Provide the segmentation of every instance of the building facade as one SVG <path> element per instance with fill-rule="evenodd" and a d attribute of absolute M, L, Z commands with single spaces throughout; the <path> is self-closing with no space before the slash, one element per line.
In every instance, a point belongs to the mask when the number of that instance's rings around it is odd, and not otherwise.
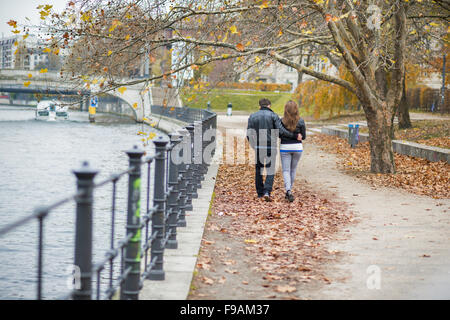
<path fill-rule="evenodd" d="M 15 36 L 0 39 L 0 69 L 36 70 L 36 69 L 50 66 L 50 60 L 49 53 L 43 52 L 44 44 L 41 43 L 36 36 L 30 35 L 24 40 L 22 36 Z M 59 60 L 59 57 L 55 58 Z"/>

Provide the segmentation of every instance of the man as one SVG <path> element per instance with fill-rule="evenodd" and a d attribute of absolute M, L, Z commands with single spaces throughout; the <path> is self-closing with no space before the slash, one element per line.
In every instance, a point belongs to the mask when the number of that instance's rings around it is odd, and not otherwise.
<path fill-rule="evenodd" d="M 250 115 L 247 128 L 247 138 L 251 146 L 255 151 L 255 183 L 258 199 L 263 197 L 267 201 L 272 201 L 270 196 L 274 180 L 276 164 L 277 144 L 279 132 L 293 139 L 301 140 L 301 135 L 290 132 L 282 125 L 281 120 L 271 109 L 271 102 L 264 98 L 259 101 L 260 110 Z M 266 168 L 266 178 L 263 182 L 262 170 Z"/>

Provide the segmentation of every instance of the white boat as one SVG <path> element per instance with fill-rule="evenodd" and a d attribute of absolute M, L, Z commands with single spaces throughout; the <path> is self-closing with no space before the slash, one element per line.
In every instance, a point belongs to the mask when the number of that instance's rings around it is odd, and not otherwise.
<path fill-rule="evenodd" d="M 69 116 L 67 106 L 64 106 L 60 101 L 50 100 L 46 100 L 38 103 L 36 107 L 35 116 L 36 119 L 41 119 L 49 121 L 55 121 L 61 119 L 67 120 Z"/>

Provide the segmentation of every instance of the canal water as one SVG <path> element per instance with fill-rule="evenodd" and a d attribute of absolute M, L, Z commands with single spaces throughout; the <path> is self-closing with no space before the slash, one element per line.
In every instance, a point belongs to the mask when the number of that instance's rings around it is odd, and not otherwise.
<path fill-rule="evenodd" d="M 0 228 L 31 214 L 36 207 L 50 204 L 76 192 L 76 181 L 72 170 L 80 167 L 82 162 L 87 160 L 92 167 L 100 171 L 94 181 L 99 182 L 113 174 L 128 169 L 128 158 L 124 151 L 130 149 L 135 145 L 145 149 L 148 155 L 155 154 L 153 145 L 144 146 L 138 131 L 161 133 L 152 128 L 138 124 L 129 118 L 102 114 L 97 114 L 97 123 L 89 123 L 87 112 L 71 112 L 68 120 L 52 122 L 36 120 L 33 108 L 0 105 Z M 0 299 L 32 299 L 36 298 L 37 250 L 37 221 L 32 221 L 0 238 Z M 71 275 L 74 256 L 75 204 L 71 202 L 51 212 L 44 224 L 44 270 L 43 291 L 45 299 L 56 299 L 64 297 L 70 292 Z M 111 214 L 111 200 L 112 188 L 110 184 L 95 190 L 94 221 L 94 263 L 100 261 L 110 246 Z M 116 218 L 115 229 L 117 233 L 115 241 L 121 240 L 125 233 L 127 187 L 128 179 L 125 175 L 118 183 Z M 102 283 L 107 282 L 110 274 L 107 270 L 102 273 Z M 144 207 L 144 194 L 141 194 L 141 207 Z"/>

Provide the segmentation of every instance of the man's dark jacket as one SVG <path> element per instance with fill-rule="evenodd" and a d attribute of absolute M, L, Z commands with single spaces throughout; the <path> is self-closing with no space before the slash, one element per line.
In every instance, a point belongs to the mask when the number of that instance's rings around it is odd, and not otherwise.
<path fill-rule="evenodd" d="M 269 108 L 265 107 L 261 107 L 260 110 L 250 115 L 247 128 L 247 138 L 252 148 L 277 148 L 277 142 L 279 134 L 292 139 L 297 139 L 297 134 L 289 131 L 282 125 L 281 120 L 278 115 Z M 275 129 L 278 129 L 278 132 L 271 132 Z M 276 141 L 271 141 L 273 137 Z"/>

